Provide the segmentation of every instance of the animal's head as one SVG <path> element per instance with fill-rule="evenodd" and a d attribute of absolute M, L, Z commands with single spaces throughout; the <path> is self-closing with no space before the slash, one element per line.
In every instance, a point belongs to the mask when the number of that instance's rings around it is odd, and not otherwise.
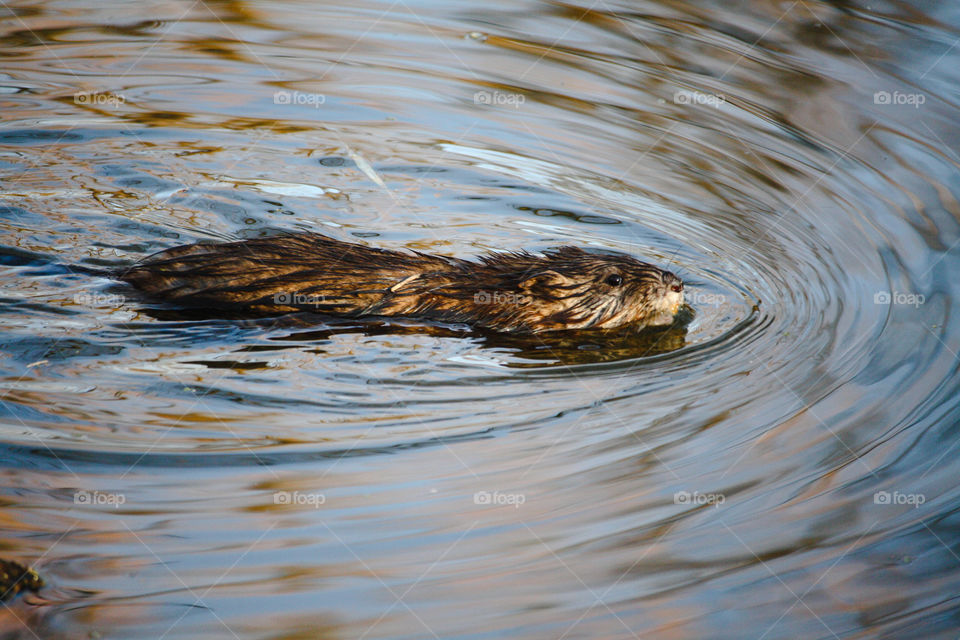
<path fill-rule="evenodd" d="M 542 270 L 533 270 L 520 284 L 520 289 L 535 299 L 539 305 L 544 305 L 544 323 L 551 328 L 566 328 L 573 329 L 596 328 L 607 329 L 635 324 L 639 329 L 645 326 L 670 324 L 683 303 L 683 282 L 675 274 L 627 256 L 589 253 L 574 247 L 562 247 L 546 252 L 542 264 Z"/>

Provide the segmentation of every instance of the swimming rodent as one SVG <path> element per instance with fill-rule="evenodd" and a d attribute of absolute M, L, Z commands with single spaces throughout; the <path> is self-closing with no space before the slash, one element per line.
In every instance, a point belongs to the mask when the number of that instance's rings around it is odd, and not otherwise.
<path fill-rule="evenodd" d="M 223 243 L 202 242 L 163 250 L 120 272 L 118 277 L 154 298 L 190 306 L 264 314 L 309 311 L 345 316 L 399 316 L 468 324 L 504 332 L 531 333 L 578 329 L 640 328 L 671 324 L 683 301 L 683 282 L 673 273 L 624 255 L 590 253 L 568 245 L 536 255 L 524 251 L 485 254 L 474 260 L 373 248 L 312 233 L 289 233 L 270 237 Z"/>

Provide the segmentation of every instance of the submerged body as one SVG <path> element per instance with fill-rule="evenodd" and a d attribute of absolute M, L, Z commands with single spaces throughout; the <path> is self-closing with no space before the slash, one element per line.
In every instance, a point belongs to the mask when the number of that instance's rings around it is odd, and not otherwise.
<path fill-rule="evenodd" d="M 683 284 L 676 275 L 627 256 L 590 253 L 568 245 L 537 256 L 526 252 L 489 254 L 473 260 L 372 248 L 311 233 L 299 233 L 227 243 L 201 243 L 172 248 L 153 255 L 125 270 L 119 278 L 156 298 L 190 306 L 267 313 L 281 313 L 304 310 L 346 316 L 400 316 L 466 323 L 501 331 L 531 333 L 573 329 L 609 329 L 624 326 L 637 328 L 670 323 L 683 302 Z"/>

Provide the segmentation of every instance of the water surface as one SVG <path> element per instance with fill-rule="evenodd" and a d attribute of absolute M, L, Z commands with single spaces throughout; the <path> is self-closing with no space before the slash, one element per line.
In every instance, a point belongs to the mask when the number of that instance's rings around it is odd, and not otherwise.
<path fill-rule="evenodd" d="M 0 473 L 4 523 L 0 555 L 35 565 L 49 585 L 0 609 L 3 637 L 112 638 L 953 638 L 960 623 L 960 527 L 957 453 L 960 329 L 956 321 L 960 251 L 959 120 L 960 14 L 952 5 L 891 3 L 401 3 L 335 5 L 315 2 L 11 3 L 0 12 Z M 669 267 L 684 278 L 695 315 L 686 326 L 639 337 L 572 336 L 533 341 L 414 321 L 347 321 L 308 315 L 250 319 L 191 313 L 150 302 L 87 269 L 119 266 L 182 243 L 259 235 L 306 229 L 373 246 L 470 256 L 491 250 L 540 250 L 564 244 L 626 253 Z"/>

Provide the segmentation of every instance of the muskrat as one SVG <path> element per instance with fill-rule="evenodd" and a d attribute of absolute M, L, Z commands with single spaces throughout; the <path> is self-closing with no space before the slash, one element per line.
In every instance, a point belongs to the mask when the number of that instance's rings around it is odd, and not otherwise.
<path fill-rule="evenodd" d="M 629 325 L 635 328 L 670 324 L 683 302 L 683 282 L 673 273 L 624 255 L 598 254 L 567 245 L 538 255 L 524 251 L 486 254 L 475 260 L 381 249 L 342 241 L 314 233 L 287 233 L 274 236 L 227 243 L 202 242 L 173 248 L 154 254 L 121 272 L 118 277 L 154 298 L 191 306 L 259 313 L 311 311 L 344 316 L 401 316 L 460 323 L 507 332 L 532 333 L 576 329 L 610 329 Z"/>

